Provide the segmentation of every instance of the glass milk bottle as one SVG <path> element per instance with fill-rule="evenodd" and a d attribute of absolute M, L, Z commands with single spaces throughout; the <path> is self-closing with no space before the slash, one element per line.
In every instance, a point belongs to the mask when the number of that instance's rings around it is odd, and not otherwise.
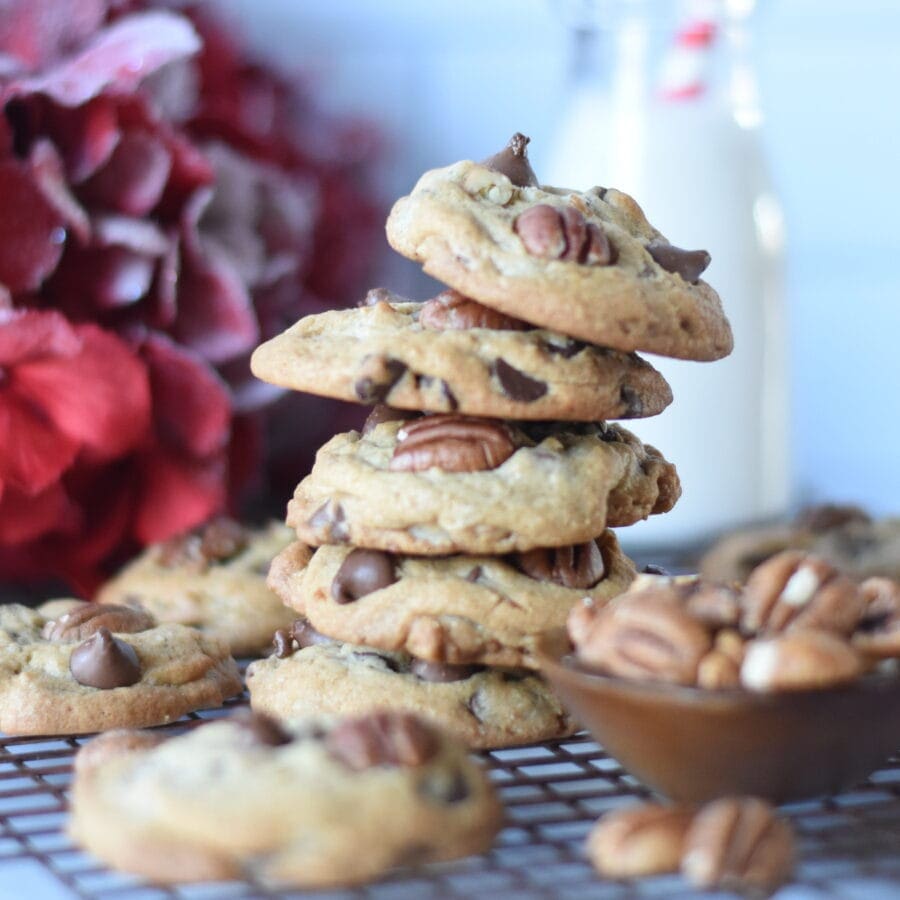
<path fill-rule="evenodd" d="M 674 403 L 658 417 L 624 423 L 644 441 L 658 447 L 678 467 L 684 494 L 672 512 L 619 532 L 624 546 L 641 549 L 686 547 L 736 524 L 783 514 L 790 501 L 789 435 L 786 356 L 787 338 L 783 306 L 783 225 L 780 206 L 770 184 L 759 138 L 761 119 L 752 70 L 747 60 L 744 21 L 753 0 L 685 7 L 667 1 L 603 0 L 575 4 L 575 72 L 548 165 L 541 166 L 546 183 L 583 188 L 599 183 L 631 193 L 641 205 L 650 221 L 677 247 L 709 250 L 713 261 L 703 276 L 719 293 L 735 334 L 735 350 L 729 358 L 709 364 L 649 357 L 673 387 Z"/>

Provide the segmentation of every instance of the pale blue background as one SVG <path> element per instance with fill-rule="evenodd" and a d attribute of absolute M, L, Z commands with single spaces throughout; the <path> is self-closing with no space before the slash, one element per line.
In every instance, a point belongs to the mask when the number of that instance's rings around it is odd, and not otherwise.
<path fill-rule="evenodd" d="M 894 0 L 775 0 L 762 2 L 754 20 L 755 54 L 767 121 L 764 137 L 775 182 L 786 208 L 790 246 L 788 291 L 791 324 L 794 476 L 798 500 L 844 499 L 860 501 L 883 513 L 900 511 L 900 404 L 896 395 L 900 381 L 900 240 L 898 168 L 900 161 L 900 4 Z M 240 17 L 247 36 L 277 61 L 316 72 L 319 89 L 341 108 L 368 113 L 381 123 L 395 144 L 384 187 L 388 196 L 404 193 L 421 170 L 460 158 L 485 156 L 503 144 L 514 129 L 532 135 L 534 165 L 540 172 L 541 148 L 549 144 L 566 76 L 567 35 L 551 2 L 540 0 L 448 0 L 377 3 L 342 0 L 219 0 L 219 5 Z M 399 287 L 406 271 L 396 270 L 391 285 Z"/>

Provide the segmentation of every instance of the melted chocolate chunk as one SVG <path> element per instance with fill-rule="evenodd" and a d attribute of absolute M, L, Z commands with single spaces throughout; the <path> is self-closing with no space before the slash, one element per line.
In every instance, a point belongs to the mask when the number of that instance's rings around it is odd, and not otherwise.
<path fill-rule="evenodd" d="M 355 601 L 364 596 L 391 585 L 397 580 L 394 568 L 394 562 L 390 555 L 382 551 L 356 548 L 347 556 L 334 577 L 331 587 L 331 596 L 338 603 L 343 604 Z"/>
<path fill-rule="evenodd" d="M 292 625 L 290 631 L 291 636 L 300 649 L 319 644 L 326 644 L 333 643 L 333 640 L 314 629 L 305 619 L 296 619 Z"/>
<path fill-rule="evenodd" d="M 625 407 L 621 417 L 628 418 L 633 418 L 640 417 L 643 413 L 644 407 L 642 399 L 636 390 L 628 385 L 623 385 L 620 391 L 620 398 Z"/>
<path fill-rule="evenodd" d="M 484 666 L 472 665 L 453 665 L 414 658 L 410 664 L 410 672 L 424 681 L 434 683 L 449 683 L 468 679 L 473 675 L 483 670 Z"/>
<path fill-rule="evenodd" d="M 688 251 L 670 244 L 654 241 L 647 245 L 646 249 L 654 260 L 664 269 L 678 275 L 688 282 L 696 283 L 711 261 L 710 254 L 704 250 Z"/>
<path fill-rule="evenodd" d="M 545 382 L 532 378 L 509 364 L 503 358 L 497 358 L 492 365 L 492 373 L 497 377 L 503 391 L 510 399 L 519 402 L 534 402 L 546 394 L 548 387 Z"/>
<path fill-rule="evenodd" d="M 295 651 L 292 635 L 288 629 L 278 629 L 273 636 L 273 641 L 274 655 L 280 659 L 289 658 Z"/>
<path fill-rule="evenodd" d="M 75 647 L 70 657 L 69 669 L 75 680 L 82 685 L 102 689 L 111 689 L 132 685 L 140 681 L 142 673 L 140 662 L 132 645 L 113 637 L 107 628 L 101 627 L 92 637 Z"/>
<path fill-rule="evenodd" d="M 506 175 L 514 185 L 521 187 L 534 186 L 539 186 L 538 180 L 531 166 L 527 156 L 527 146 L 530 141 L 529 137 L 517 132 L 513 135 L 508 144 L 504 149 L 482 161 L 481 165 Z"/>
<path fill-rule="evenodd" d="M 386 422 L 395 421 L 404 421 L 416 418 L 419 414 L 415 412 L 400 410 L 384 404 L 378 404 L 374 406 L 366 419 L 362 429 L 363 435 L 368 434 L 379 425 Z"/>
<path fill-rule="evenodd" d="M 672 575 L 668 570 L 661 566 L 653 564 L 646 564 L 641 571 L 645 574 L 658 576 L 669 577 Z"/>
<path fill-rule="evenodd" d="M 542 347 L 548 354 L 560 356 L 565 359 L 572 358 L 587 347 L 587 343 L 573 339 L 569 339 L 563 344 L 559 344 L 548 341 L 542 341 Z"/>
<path fill-rule="evenodd" d="M 354 392 L 361 403 L 383 403 L 396 383 L 405 373 L 407 366 L 402 361 L 394 359 L 385 359 L 377 376 L 365 376 L 357 380 L 354 386 Z"/>

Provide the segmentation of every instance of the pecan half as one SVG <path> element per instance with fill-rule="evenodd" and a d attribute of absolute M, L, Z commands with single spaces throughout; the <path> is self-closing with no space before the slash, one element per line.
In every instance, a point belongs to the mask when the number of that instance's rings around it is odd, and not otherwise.
<path fill-rule="evenodd" d="M 206 570 L 211 563 L 224 562 L 240 553 L 247 545 L 249 537 L 246 529 L 237 522 L 226 517 L 218 517 L 191 531 L 165 542 L 160 549 L 158 559 L 161 564 L 168 567 L 182 566 L 201 572 Z"/>
<path fill-rule="evenodd" d="M 862 659 L 847 640 L 828 631 L 794 630 L 769 639 L 756 639 L 748 642 L 741 670 L 741 683 L 748 689 L 761 692 L 770 692 L 824 688 L 852 681 L 863 673 Z"/>
<path fill-rule="evenodd" d="M 501 421 L 454 415 L 436 415 L 423 418 L 403 426 L 398 433 L 397 442 L 389 467 L 394 471 L 423 471 L 433 467 L 452 472 L 471 472 L 496 468 L 514 453 L 517 446 L 508 428 Z"/>
<path fill-rule="evenodd" d="M 144 631 L 154 627 L 156 623 L 152 616 L 144 610 L 109 604 L 84 603 L 80 606 L 45 624 L 41 636 L 48 640 L 62 642 L 79 642 L 91 637 L 101 628 L 105 628 L 114 633 L 134 633 Z"/>
<path fill-rule="evenodd" d="M 712 638 L 708 629 L 681 607 L 648 591 L 623 597 L 598 610 L 583 604 L 574 608 L 569 619 L 569 632 L 575 645 L 578 658 L 585 665 L 620 677 L 691 685 L 696 683 L 699 663 L 712 646 Z M 585 610 L 593 610 L 592 621 L 585 621 Z"/>
<path fill-rule="evenodd" d="M 605 576 L 606 568 L 598 541 L 594 540 L 582 544 L 553 548 L 539 548 L 512 556 L 512 563 L 525 574 L 538 581 L 552 582 L 567 588 L 586 589 L 594 587 Z"/>
<path fill-rule="evenodd" d="M 326 746 L 331 756 L 355 772 L 378 766 L 397 766 L 412 767 L 422 765 L 434 757 L 440 747 L 436 733 L 418 718 L 410 713 L 382 711 L 343 720 L 327 735 Z"/>
<path fill-rule="evenodd" d="M 587 222 L 581 212 L 570 206 L 559 209 L 547 204 L 538 204 L 524 211 L 515 219 L 514 228 L 529 255 L 543 258 L 577 262 L 589 265 L 605 266 L 614 263 L 617 257 L 616 249 L 609 241 L 605 232 L 599 225 Z"/>
<path fill-rule="evenodd" d="M 669 806 L 653 803 L 645 803 L 638 806 L 614 811 L 603 816 L 590 832 L 587 842 L 587 853 L 596 870 L 608 878 L 633 878 L 678 871 L 682 856 L 685 836 L 692 820 L 692 809 L 682 806 Z"/>
<path fill-rule="evenodd" d="M 527 330 L 533 328 L 529 324 L 505 315 L 473 300 L 452 289 L 447 289 L 423 304 L 419 312 L 418 321 L 422 327 L 434 330 L 465 330 L 475 328 L 483 328 L 497 330 Z"/>
<path fill-rule="evenodd" d="M 700 662 L 697 682 L 699 687 L 712 690 L 734 689 L 740 686 L 740 672 L 745 652 L 744 640 L 736 630 L 724 629 L 716 635 L 713 648 Z"/>
<path fill-rule="evenodd" d="M 787 550 L 770 558 L 755 568 L 747 581 L 743 600 L 742 629 L 748 633 L 774 634 L 793 628 L 821 629 L 847 635 L 853 632 L 862 617 L 866 605 L 857 585 L 823 559 L 796 551 Z"/>
<path fill-rule="evenodd" d="M 731 797 L 714 801 L 701 809 L 694 818 L 685 838 L 685 849 L 681 867 L 684 875 L 691 883 L 700 888 L 751 889 L 770 891 L 788 879 L 793 868 L 794 842 L 792 830 L 787 823 L 777 817 L 771 806 L 762 800 L 752 797 Z"/>

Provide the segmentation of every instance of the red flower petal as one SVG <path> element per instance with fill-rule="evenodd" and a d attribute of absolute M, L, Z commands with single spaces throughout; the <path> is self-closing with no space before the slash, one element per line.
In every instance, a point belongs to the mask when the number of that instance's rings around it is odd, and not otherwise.
<path fill-rule="evenodd" d="M 75 249 L 65 255 L 56 273 L 48 284 L 60 307 L 75 320 L 95 319 L 99 311 L 111 310 L 137 303 L 148 291 L 153 280 L 154 263 L 152 259 L 123 247 L 111 246 L 102 248 Z"/>
<path fill-rule="evenodd" d="M 90 448 L 94 459 L 113 459 L 134 448 L 146 435 L 150 422 L 150 392 L 148 376 L 144 364 L 120 338 L 93 325 L 83 325 L 76 328 L 83 342 L 81 352 L 74 358 L 37 361 L 18 366 L 14 373 L 14 383 L 18 393 L 27 398 L 49 418 L 61 434 Z"/>
<path fill-rule="evenodd" d="M 0 162 L 0 194 L 3 204 L 3 210 L 0 216 L 0 280 L 12 293 L 36 289 L 57 265 L 61 255 L 65 238 L 64 219 L 55 208 L 48 203 L 34 177 L 25 165 L 11 159 Z"/>
<path fill-rule="evenodd" d="M 171 330 L 177 340 L 195 350 L 208 360 L 215 363 L 223 362 L 251 349 L 258 343 L 259 331 L 251 299 L 243 282 L 226 258 L 220 254 L 207 253 L 204 260 L 188 258 L 183 261 L 178 294 L 178 317 Z"/>
<path fill-rule="evenodd" d="M 166 444 L 184 454 L 197 457 L 208 456 L 222 449 L 230 436 L 231 405 L 228 391 L 219 376 L 197 355 L 159 334 L 149 334 L 141 345 L 141 353 L 150 370 L 155 424 L 158 436 Z"/>
<path fill-rule="evenodd" d="M 101 24 L 107 12 L 108 0 L 7 0 L 2 5 L 2 14 L 0 18 L 0 52 L 14 56 L 30 67 L 35 67 L 53 59 L 66 50 L 79 44 L 92 34 Z"/>
<path fill-rule="evenodd" d="M 115 102 L 107 96 L 101 96 L 85 104 L 74 108 L 65 107 L 46 101 L 44 112 L 44 126 L 48 135 L 61 152 L 70 181 L 76 185 L 88 178 L 110 158 L 121 137 Z"/>
<path fill-rule="evenodd" d="M 62 473 L 73 461 L 79 449 L 78 441 L 59 432 L 32 408 L 31 404 L 17 397 L 13 384 L 7 382 L 0 394 L 0 480 L 6 481 L 6 488 L 14 487 L 31 495 L 44 490 L 59 478 Z"/>
<path fill-rule="evenodd" d="M 39 140 L 33 147 L 29 156 L 29 162 L 35 183 L 40 190 L 45 200 L 57 213 L 82 242 L 87 242 L 90 236 L 90 224 L 87 213 L 70 192 L 66 183 L 63 162 L 52 143 L 47 140 Z"/>
<path fill-rule="evenodd" d="M 54 482 L 45 490 L 35 495 L 28 495 L 11 487 L 4 491 L 0 501 L 0 544 L 17 544 L 34 540 L 48 533 L 77 527 L 79 520 L 78 511 L 59 482 Z"/>
<path fill-rule="evenodd" d="M 3 309 L 0 313 L 0 366 L 8 368 L 22 362 L 49 356 L 73 356 L 81 350 L 82 342 L 74 328 L 63 315 L 54 311 L 9 310 Z"/>
<path fill-rule="evenodd" d="M 38 75 L 10 82 L 6 90 L 6 98 L 21 94 L 41 93 L 66 106 L 80 106 L 108 89 L 118 93 L 129 93 L 135 90 L 142 79 L 171 61 L 189 56 L 199 49 L 200 41 L 192 26 L 184 17 L 164 11 L 152 11 L 124 17 L 101 31 L 78 53 L 53 68 Z"/>
<path fill-rule="evenodd" d="M 170 245 L 174 242 L 174 238 L 165 234 L 159 227 L 149 220 L 116 215 L 98 215 L 93 218 L 94 241 L 100 246 L 121 246 L 143 255 L 155 257 L 162 257 L 170 252 Z"/>
<path fill-rule="evenodd" d="M 84 184 L 80 192 L 83 199 L 95 206 L 138 217 L 148 214 L 156 205 L 162 196 L 171 168 L 171 156 L 162 141 L 146 131 L 135 131 L 124 134 L 106 165 Z"/>
<path fill-rule="evenodd" d="M 224 453 L 209 461 L 188 461 L 177 455 L 158 448 L 155 452 L 147 455 L 142 459 L 141 469 L 142 487 L 134 522 L 134 533 L 143 544 L 158 542 L 197 525 L 224 509 L 226 500 Z"/>

